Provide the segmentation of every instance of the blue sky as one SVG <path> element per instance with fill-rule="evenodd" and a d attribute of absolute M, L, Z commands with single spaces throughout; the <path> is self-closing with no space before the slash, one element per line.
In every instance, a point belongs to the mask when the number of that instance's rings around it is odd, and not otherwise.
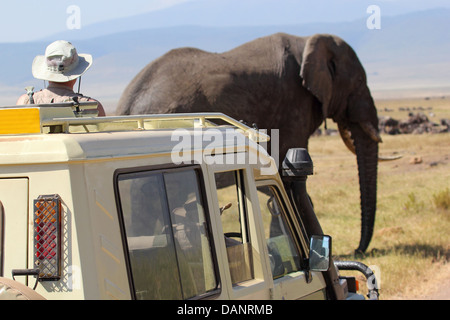
<path fill-rule="evenodd" d="M 86 25 L 94 23 L 138 14 L 171 6 L 175 4 L 193 0 L 80 0 L 42 0 L 38 1 L 34 0 L 26 0 L 14 1 L 0 0 L 0 42 L 23 42 L 30 41 L 44 37 L 65 30 L 69 16 L 67 10 L 72 4 L 80 7 L 82 23 Z"/>
<path fill-rule="evenodd" d="M 33 0 L 8 1 L 1 0 L 0 9 L 0 42 L 26 42 L 40 39 L 67 29 L 67 21 L 70 15 L 67 10 L 72 4 L 80 8 L 81 21 L 84 26 L 107 20 L 135 15 L 172 6 L 183 2 L 198 1 L 218 1 L 227 2 L 228 0 L 90 0 L 43 0 L 39 1 Z M 241 0 L 242 2 L 253 1 L 255 5 L 252 14 L 258 14 L 259 10 L 263 10 L 262 1 L 268 2 L 272 1 L 282 5 L 286 2 L 298 4 L 299 16 L 299 22 L 333 22 L 341 20 L 357 19 L 365 16 L 364 8 L 371 4 L 380 5 L 382 13 L 393 15 L 432 8 L 441 7 L 450 8 L 450 1 L 445 0 L 317 0 L 313 2 L 309 0 L 262 0 L 258 1 L 250 0 Z"/>

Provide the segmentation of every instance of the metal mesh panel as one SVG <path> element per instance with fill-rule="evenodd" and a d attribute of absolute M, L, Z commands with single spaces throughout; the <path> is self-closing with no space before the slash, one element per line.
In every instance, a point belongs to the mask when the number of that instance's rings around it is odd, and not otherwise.
<path fill-rule="evenodd" d="M 59 195 L 51 195 L 47 196 L 41 196 L 36 200 L 34 200 L 34 266 L 40 270 L 39 278 L 43 280 L 57 280 L 60 278 L 61 245 L 61 201 Z"/>

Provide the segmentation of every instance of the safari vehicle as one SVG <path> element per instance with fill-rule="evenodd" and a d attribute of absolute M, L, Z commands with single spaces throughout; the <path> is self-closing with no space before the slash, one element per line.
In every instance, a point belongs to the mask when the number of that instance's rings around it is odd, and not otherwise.
<path fill-rule="evenodd" d="M 0 298 L 11 299 L 293 299 L 362 298 L 351 288 L 352 278 L 337 277 L 336 265 L 331 260 L 331 238 L 321 234 L 308 236 L 301 217 L 285 190 L 277 170 L 270 170 L 274 163 L 261 145 L 268 137 L 223 114 L 185 114 L 96 117 L 96 104 L 74 103 L 4 107 L 0 111 Z M 294 162 L 294 169 L 286 167 L 290 173 L 303 168 Z"/>

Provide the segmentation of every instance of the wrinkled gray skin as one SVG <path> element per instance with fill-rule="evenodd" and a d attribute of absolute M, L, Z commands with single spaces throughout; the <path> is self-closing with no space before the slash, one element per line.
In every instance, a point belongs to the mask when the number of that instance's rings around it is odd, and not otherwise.
<path fill-rule="evenodd" d="M 221 112 L 236 119 L 256 124 L 263 129 L 279 129 L 280 148 L 279 153 L 281 161 L 290 147 L 308 147 L 308 139 L 327 117 L 337 122 L 346 146 L 356 151 L 360 183 L 362 224 L 360 245 L 356 251 L 365 252 L 372 238 L 376 209 L 378 145 L 381 140 L 378 134 L 378 119 L 376 109 L 367 84 L 365 72 L 353 49 L 345 42 L 336 36 L 319 34 L 309 37 L 299 37 L 286 34 L 274 34 L 244 44 L 230 51 L 221 54 L 211 53 L 192 48 L 182 48 L 171 51 L 146 66 L 131 82 L 122 95 L 116 113 L 120 115 L 165 113 Z"/>

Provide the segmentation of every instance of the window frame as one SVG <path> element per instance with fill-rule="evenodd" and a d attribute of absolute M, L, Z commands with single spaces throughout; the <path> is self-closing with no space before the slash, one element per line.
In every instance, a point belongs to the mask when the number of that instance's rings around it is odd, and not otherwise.
<path fill-rule="evenodd" d="M 242 241 L 241 245 L 250 245 L 252 249 L 252 253 L 249 257 L 251 265 L 251 270 L 249 270 L 252 275 L 252 278 L 235 282 L 231 281 L 232 288 L 236 288 L 247 282 L 257 280 L 256 273 L 255 257 L 253 251 L 256 246 L 258 241 L 257 237 L 252 236 L 252 232 L 251 228 L 252 224 L 250 220 L 250 210 L 254 210 L 253 208 L 249 208 L 249 195 L 247 190 L 248 188 L 246 178 L 246 168 L 232 168 L 234 169 L 215 171 L 213 174 L 217 197 L 219 194 L 219 189 L 217 189 L 217 185 L 216 174 L 233 173 L 234 175 L 234 184 L 236 193 L 236 199 L 239 203 L 238 214 L 240 229 L 242 237 Z M 231 279 L 232 278 L 229 258 L 227 255 L 227 264 Z M 223 222 L 222 217 L 219 216 L 220 223 L 222 227 L 223 235 L 227 234 L 223 228 Z M 228 251 L 227 246 L 225 243 L 225 251 Z"/>
<path fill-rule="evenodd" d="M 285 199 L 280 191 L 281 189 L 277 182 L 273 180 L 261 180 L 256 182 L 256 188 L 259 192 L 258 188 L 263 187 L 267 187 L 271 188 L 274 194 L 278 201 L 281 208 L 284 213 L 284 221 L 286 225 L 294 243 L 293 244 L 299 255 L 300 261 L 300 271 L 305 271 L 306 269 L 304 264 L 304 260 L 309 256 L 308 251 L 308 242 L 305 237 L 304 228 L 301 222 L 296 215 L 295 208 L 290 209 L 287 204 L 288 200 Z"/>
<path fill-rule="evenodd" d="M 204 209 L 205 219 L 207 229 L 205 233 L 209 241 L 214 274 L 216 281 L 216 288 L 210 291 L 186 300 L 198 300 L 215 296 L 221 294 L 222 288 L 217 256 L 216 247 L 214 241 L 213 230 L 207 198 L 204 175 L 200 164 L 186 164 L 184 165 L 164 165 L 144 166 L 116 169 L 113 178 L 114 193 L 118 216 L 119 225 L 121 234 L 122 244 L 131 298 L 133 300 L 137 300 L 135 284 L 134 283 L 130 253 L 128 245 L 126 229 L 122 208 L 122 204 L 119 191 L 119 180 L 121 175 L 137 173 L 146 173 L 157 174 L 172 173 L 193 170 L 197 176 L 199 192 L 202 198 L 202 204 Z M 179 269 L 178 260 L 177 267 Z M 168 200 L 166 196 L 166 202 Z"/>
<path fill-rule="evenodd" d="M 287 274 L 283 276 L 272 280 L 274 289 L 273 294 L 273 299 L 304 299 L 312 296 L 320 291 L 323 293 L 326 286 L 322 273 L 318 272 L 309 272 L 307 269 L 307 261 L 304 257 L 309 257 L 309 241 L 302 221 L 294 203 L 291 203 L 290 198 L 280 182 L 270 178 L 256 181 L 256 187 L 266 186 L 270 186 L 274 187 L 278 198 L 285 211 L 289 224 L 287 227 L 290 229 L 301 258 L 301 268 L 299 271 Z"/>
<path fill-rule="evenodd" d="M 248 198 L 246 194 L 247 192 L 245 184 L 244 172 L 243 169 L 236 169 L 238 170 L 223 171 L 214 173 L 214 177 L 216 178 L 216 174 L 230 173 L 234 173 L 234 184 L 236 187 L 235 191 L 237 192 L 236 197 L 237 202 L 238 201 L 239 205 L 238 209 L 239 215 L 240 227 L 242 235 L 245 233 L 245 239 L 242 237 L 243 243 L 251 243 L 251 239 L 249 227 L 249 217 L 247 199 Z M 216 191 L 218 195 L 219 193 L 217 187 L 217 180 L 215 180 L 216 186 Z M 223 222 L 220 216 L 221 223 L 223 229 Z"/>
<path fill-rule="evenodd" d="M 246 281 L 240 282 L 236 285 L 232 284 L 228 258 L 226 252 L 226 246 L 224 237 L 217 239 L 222 260 L 224 261 L 224 278 L 222 283 L 226 291 L 230 294 L 229 298 L 233 300 L 236 299 L 270 299 L 271 295 L 271 283 L 273 283 L 271 272 L 265 260 L 265 242 L 261 233 L 262 222 L 260 218 L 259 205 L 255 204 L 258 200 L 256 186 L 257 181 L 253 171 L 255 167 L 242 164 L 227 165 L 226 164 L 216 165 L 212 168 L 208 167 L 208 173 L 210 181 L 215 181 L 215 174 L 218 173 L 232 171 L 242 171 L 243 181 L 243 185 L 245 189 L 245 200 L 248 220 L 249 234 L 252 247 L 254 274 L 254 278 Z M 211 196 L 218 213 L 219 206 L 217 190 L 214 185 L 214 191 Z M 222 223 L 221 218 L 217 216 L 218 234 L 223 233 Z"/>

